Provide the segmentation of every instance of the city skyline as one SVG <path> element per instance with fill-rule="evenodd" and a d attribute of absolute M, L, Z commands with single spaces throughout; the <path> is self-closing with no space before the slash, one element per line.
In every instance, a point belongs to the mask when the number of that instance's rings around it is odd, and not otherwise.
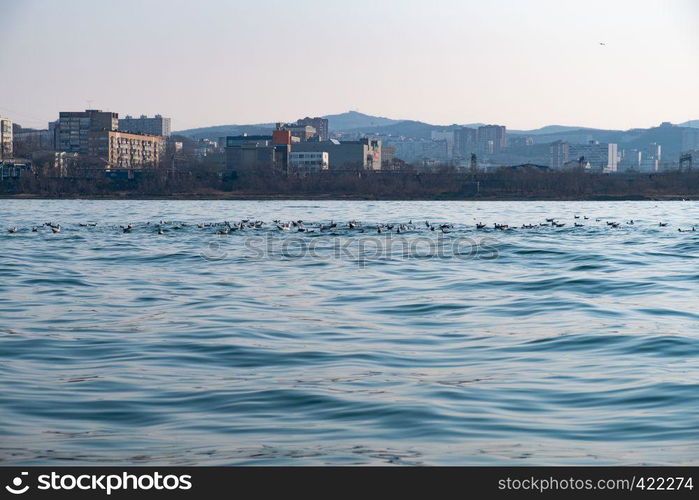
<path fill-rule="evenodd" d="M 603 3 L 595 0 L 576 10 L 549 0 L 481 5 L 474 2 L 444 1 L 429 7 L 418 2 L 390 3 L 304 1 L 291 5 L 273 0 L 257 7 L 238 2 L 207 1 L 193 9 L 188 3 L 151 1 L 142 5 L 129 1 L 92 3 L 3 0 L 4 13 L 0 26 L 10 36 L 0 57 L 0 71 L 16 76 L 0 81 L 0 114 L 27 127 L 43 128 L 61 109 L 103 109 L 136 116 L 160 114 L 173 117 L 173 130 L 228 124 L 247 124 L 294 120 L 300 116 L 321 116 L 351 109 L 373 115 L 418 120 L 437 125 L 460 123 L 502 123 L 513 129 L 526 130 L 552 124 L 613 129 L 646 128 L 664 121 L 679 123 L 699 118 L 699 101 L 694 96 L 699 70 L 692 62 L 692 53 L 699 44 L 699 35 L 691 29 L 699 7 L 689 0 Z"/>

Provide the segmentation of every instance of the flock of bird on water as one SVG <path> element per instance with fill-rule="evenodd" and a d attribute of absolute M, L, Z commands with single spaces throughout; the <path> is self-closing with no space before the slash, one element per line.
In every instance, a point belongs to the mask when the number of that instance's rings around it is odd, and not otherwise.
<path fill-rule="evenodd" d="M 307 225 L 301 220 L 285 222 L 274 220 L 270 226 L 261 220 L 243 219 L 238 222 L 229 221 L 201 223 L 196 224 L 196 228 L 214 230 L 215 234 L 224 235 L 239 231 L 261 229 L 266 226 L 282 231 L 290 231 L 304 233 L 324 232 L 342 229 L 364 233 L 372 230 L 378 234 L 385 233 L 394 233 L 398 234 L 417 231 L 423 228 L 422 223 L 415 223 L 411 220 L 407 223 L 384 223 L 365 225 L 353 220 L 339 226 L 337 222 L 311 224 Z M 545 222 L 534 224 L 524 224 L 518 227 L 506 224 L 494 223 L 492 227 L 482 222 L 476 222 L 474 227 L 478 230 L 488 230 L 511 231 L 517 229 L 522 229 L 526 230 L 541 227 L 563 228 L 567 225 L 555 218 L 546 218 Z M 146 222 L 146 228 L 152 228 L 155 233 L 162 235 L 172 230 L 180 230 L 195 225 L 184 222 L 163 221 L 153 224 Z M 441 223 L 433 224 L 426 220 L 424 224 L 424 230 L 445 233 L 451 232 L 454 228 L 453 224 Z M 54 235 L 61 232 L 61 225 L 47 222 L 42 225 L 31 227 L 31 232 L 37 233 L 47 227 Z M 592 220 L 587 216 L 574 215 L 574 221 L 572 227 L 578 228 L 587 225 L 578 220 Z M 595 217 L 594 222 L 598 223 L 603 222 L 610 228 L 617 228 L 621 226 L 621 222 L 605 220 Z M 124 233 L 131 233 L 136 228 L 130 223 L 125 226 L 117 226 Z M 8 229 L 9 234 L 29 231 L 15 226 Z M 80 223 L 79 227 L 97 227 L 96 221 L 88 223 Z M 690 229 L 677 228 L 679 232 L 697 232 L 693 225 Z M 622 223 L 631 227 L 636 224 L 634 220 L 629 220 Z M 657 227 L 668 227 L 670 223 L 664 222 L 659 222 Z"/>

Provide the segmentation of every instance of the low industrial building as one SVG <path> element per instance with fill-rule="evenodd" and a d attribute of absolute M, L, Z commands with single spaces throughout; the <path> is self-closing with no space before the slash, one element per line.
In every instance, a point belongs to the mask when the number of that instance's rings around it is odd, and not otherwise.
<path fill-rule="evenodd" d="M 260 135 L 243 135 L 239 136 L 228 136 L 225 140 L 225 150 L 226 170 L 238 173 L 260 169 L 271 169 L 286 172 L 290 150 L 290 144 L 275 144 L 272 136 Z"/>
<path fill-rule="evenodd" d="M 382 158 L 381 153 L 381 140 L 365 138 L 357 141 L 340 141 L 333 139 L 326 141 L 312 141 L 295 143 L 291 146 L 291 150 L 295 153 L 316 152 L 327 152 L 329 156 L 329 162 L 332 170 L 353 169 L 363 169 L 380 170 Z"/>
<path fill-rule="evenodd" d="M 289 173 L 303 176 L 304 175 L 314 174 L 329 169 L 329 156 L 328 152 L 296 152 L 292 151 L 289 155 L 289 165 L 288 169 Z"/>

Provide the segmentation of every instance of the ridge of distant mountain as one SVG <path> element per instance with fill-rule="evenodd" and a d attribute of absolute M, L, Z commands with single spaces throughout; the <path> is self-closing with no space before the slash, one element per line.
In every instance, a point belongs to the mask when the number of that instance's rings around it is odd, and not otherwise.
<path fill-rule="evenodd" d="M 256 134 L 269 134 L 275 127 L 275 123 L 262 123 L 258 124 L 231 124 L 180 130 L 172 133 L 176 135 L 181 135 L 195 139 L 206 138 L 215 139 L 222 136 L 229 135 L 239 135 L 245 133 L 249 135 Z M 368 130 L 377 127 L 385 126 L 399 123 L 403 121 L 389 118 L 369 115 L 355 111 L 349 111 L 344 113 L 326 115 L 322 117 L 329 120 L 329 129 L 333 131 L 343 131 L 353 129 L 364 129 Z"/>
<path fill-rule="evenodd" d="M 679 126 L 681 126 L 693 128 L 699 128 L 699 120 L 690 120 L 679 124 Z"/>
<path fill-rule="evenodd" d="M 338 114 L 324 115 L 323 118 L 329 119 L 329 129 L 333 131 L 341 131 L 366 127 L 375 127 L 395 124 L 404 121 L 382 117 L 369 115 L 355 111 L 349 111 L 347 112 Z"/>
<path fill-rule="evenodd" d="M 556 133 L 562 133 L 571 131 L 576 130 L 604 130 L 578 126 L 548 125 L 536 129 L 528 130 L 508 130 L 508 133 L 520 135 L 538 135 Z"/>

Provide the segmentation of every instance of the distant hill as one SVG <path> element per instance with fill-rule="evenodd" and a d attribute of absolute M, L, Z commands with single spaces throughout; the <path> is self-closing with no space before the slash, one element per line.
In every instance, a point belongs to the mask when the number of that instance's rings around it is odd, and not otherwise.
<path fill-rule="evenodd" d="M 690 120 L 683 123 L 679 124 L 681 126 L 693 128 L 699 128 L 699 120 Z"/>
<path fill-rule="evenodd" d="M 522 135 L 536 135 L 556 133 L 562 133 L 570 131 L 581 130 L 587 129 L 585 127 L 573 126 L 549 125 L 536 129 L 520 131 L 522 130 L 508 130 L 508 133 Z M 599 130 L 597 129 L 588 129 L 591 130 Z"/>
<path fill-rule="evenodd" d="M 180 135 L 195 139 L 201 139 L 206 138 L 214 140 L 225 136 L 240 135 L 246 133 L 249 135 L 261 135 L 270 134 L 274 130 L 275 124 L 269 123 L 267 124 L 239 125 L 233 124 L 182 130 L 172 132 L 173 135 Z"/>
<path fill-rule="evenodd" d="M 332 131 L 342 131 L 360 128 L 366 128 L 390 125 L 401 122 L 401 120 L 392 119 L 364 114 L 356 111 L 349 111 L 344 113 L 322 116 L 329 120 L 329 129 Z"/>
<path fill-rule="evenodd" d="M 207 138 L 212 139 L 228 135 L 239 135 L 245 133 L 249 135 L 258 134 L 271 134 L 275 127 L 275 123 L 261 123 L 259 124 L 241 125 L 237 124 L 223 125 L 190 129 L 173 132 L 173 134 L 186 136 L 195 139 Z M 354 111 L 349 111 L 344 113 L 322 116 L 329 120 L 329 129 L 332 131 L 342 131 L 356 129 L 368 130 L 377 127 L 399 123 L 402 121 L 383 117 L 373 116 Z"/>

